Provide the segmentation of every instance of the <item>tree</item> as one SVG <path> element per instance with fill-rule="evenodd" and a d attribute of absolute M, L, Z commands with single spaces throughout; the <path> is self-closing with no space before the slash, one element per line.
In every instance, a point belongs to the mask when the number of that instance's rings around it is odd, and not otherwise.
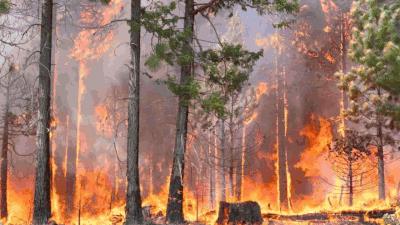
<path fill-rule="evenodd" d="M 351 46 L 353 54 L 351 56 L 354 61 L 365 66 L 369 69 L 373 70 L 374 76 L 370 78 L 370 82 L 388 92 L 389 96 L 382 104 L 379 109 L 392 118 L 392 127 L 399 127 L 400 123 L 400 104 L 399 100 L 400 92 L 400 58 L 398 57 L 400 53 L 400 36 L 398 26 L 398 20 L 400 17 L 400 3 L 396 1 L 362 1 L 358 0 L 355 5 L 352 14 L 355 25 L 353 31 L 354 41 Z"/>
<path fill-rule="evenodd" d="M 341 194 L 348 194 L 348 205 L 351 206 L 353 205 L 354 194 L 362 192 L 366 187 L 366 182 L 368 174 L 371 172 L 370 168 L 365 165 L 365 161 L 371 153 L 369 146 L 370 139 L 369 135 L 362 135 L 356 131 L 347 129 L 344 133 L 344 136 L 339 137 L 333 141 L 332 146 L 329 146 L 329 158 L 333 165 L 333 168 L 339 179 L 345 183 L 345 188 L 341 187 Z"/>
<path fill-rule="evenodd" d="M 170 180 L 170 185 L 167 209 L 167 222 L 172 223 L 184 223 L 182 204 L 183 198 L 184 156 L 185 156 L 187 133 L 189 106 L 196 101 L 208 113 L 214 112 L 220 120 L 224 120 L 227 115 L 225 111 L 229 93 L 240 91 L 243 85 L 248 79 L 248 72 L 254 65 L 255 61 L 261 56 L 262 52 L 251 52 L 244 49 L 241 44 L 235 45 L 218 40 L 220 49 L 210 49 L 204 50 L 194 34 L 194 21 L 197 14 L 205 18 L 216 31 L 208 14 L 216 13 L 221 9 L 231 9 L 236 5 L 241 5 L 243 9 L 250 7 L 255 8 L 261 13 L 275 11 L 286 12 L 292 12 L 298 9 L 297 1 L 260 2 L 256 1 L 225 1 L 213 0 L 204 4 L 198 4 L 191 0 L 186 0 L 183 31 L 175 28 L 180 18 L 172 13 L 177 4 L 173 1 L 168 7 L 158 3 L 159 9 L 145 17 L 155 20 L 151 23 L 147 23 L 146 27 L 158 35 L 159 43 L 154 47 L 154 52 L 145 63 L 150 67 L 157 68 L 162 60 L 171 65 L 177 64 L 181 67 L 180 82 L 176 82 L 177 78 L 170 76 L 165 82 L 169 88 L 179 99 L 179 105 L 177 117 L 176 135 L 173 164 Z M 195 63 L 202 69 L 205 76 L 204 81 L 217 88 L 213 92 L 201 93 L 201 86 L 195 76 Z M 199 53 L 196 48 L 192 46 L 195 39 L 198 45 Z M 161 15 L 168 15 L 157 20 Z"/>
<path fill-rule="evenodd" d="M 0 77 L 0 87 L 4 90 L 5 102 L 3 108 L 3 114 L 2 121 L 3 125 L 2 130 L 2 144 L 1 155 L 0 178 L 1 181 L 0 186 L 0 217 L 3 219 L 7 219 L 8 215 L 8 211 L 7 204 L 8 204 L 7 197 L 8 188 L 7 188 L 9 168 L 8 163 L 10 159 L 9 154 L 15 153 L 15 155 L 24 156 L 17 152 L 13 143 L 13 139 L 17 136 L 22 135 L 33 135 L 32 114 L 30 92 L 30 88 L 22 73 L 19 72 L 14 63 L 10 63 L 9 70 Z"/>
<path fill-rule="evenodd" d="M 139 167 L 138 163 L 139 157 L 139 117 L 140 95 L 140 37 L 141 1 L 139 0 L 131 0 L 131 23 L 139 26 L 132 26 L 130 32 L 130 40 L 131 56 L 129 77 L 128 110 L 127 154 L 127 181 L 126 208 L 126 224 L 128 225 L 139 224 L 143 222 L 143 218 L 141 204 L 141 199 L 139 179 Z"/>
<path fill-rule="evenodd" d="M 383 109 L 390 99 L 389 91 L 394 90 L 389 86 L 385 86 L 385 80 L 398 76 L 396 69 L 400 65 L 396 58 L 400 50 L 396 45 L 400 43 L 400 39 L 396 30 L 396 19 L 399 15 L 398 4 L 380 6 L 377 0 L 367 1 L 361 0 L 355 2 L 351 13 L 354 21 L 353 36 L 350 45 L 349 56 L 357 65 L 352 68 L 350 72 L 344 74 L 341 72 L 336 74 L 339 79 L 339 87 L 347 92 L 350 99 L 350 106 L 347 115 L 352 121 L 363 124 L 364 128 L 375 134 L 374 145 L 377 146 L 379 199 L 385 199 L 384 146 L 394 144 L 390 134 L 390 118 Z"/>
<path fill-rule="evenodd" d="M 50 105 L 52 66 L 52 49 L 53 15 L 53 0 L 45 0 L 42 4 L 41 29 L 40 44 L 40 50 L 38 88 L 38 104 L 37 139 L 37 147 L 36 170 L 34 202 L 33 217 L 33 224 L 38 225 L 46 224 L 51 215 L 50 192 L 50 180 L 51 175 L 50 164 Z"/>

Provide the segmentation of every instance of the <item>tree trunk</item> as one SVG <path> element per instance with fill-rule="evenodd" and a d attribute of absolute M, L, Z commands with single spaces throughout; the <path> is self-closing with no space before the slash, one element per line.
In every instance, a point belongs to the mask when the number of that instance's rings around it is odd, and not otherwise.
<path fill-rule="evenodd" d="M 53 4 L 53 0 L 45 0 L 42 4 L 41 34 L 40 45 L 40 55 L 38 96 L 39 106 L 37 126 L 37 149 L 35 186 L 34 201 L 33 220 L 33 224 L 38 225 L 46 224 L 51 215 L 50 192 L 50 180 L 51 176 L 50 163 L 50 147 L 49 143 L 50 125 L 50 96 L 51 84 L 52 42 L 52 32 Z"/>
<path fill-rule="evenodd" d="M 216 140 L 216 136 L 211 136 L 211 132 L 210 134 L 209 141 L 208 147 L 209 146 L 209 160 L 210 165 L 209 169 L 210 177 L 210 208 L 213 209 L 215 208 L 215 184 L 215 150 L 217 145 Z M 212 138 L 214 141 L 214 145 L 212 145 Z"/>
<path fill-rule="evenodd" d="M 219 201 L 226 201 L 226 188 L 225 169 L 225 141 L 226 137 L 225 132 L 225 121 L 226 120 L 222 119 L 220 121 L 220 129 L 221 134 L 220 139 L 220 167 L 222 168 L 219 168 L 220 174 L 220 190 L 219 188 L 220 195 L 219 193 L 220 198 Z"/>
<path fill-rule="evenodd" d="M 235 188 L 236 195 L 236 199 L 237 201 L 241 201 L 242 189 L 242 181 L 244 169 L 244 158 L 246 150 L 245 144 L 246 144 L 245 138 L 246 136 L 246 125 L 244 124 L 242 128 L 242 142 L 240 148 L 238 148 L 239 160 L 238 159 L 236 178 L 236 190 Z"/>
<path fill-rule="evenodd" d="M 235 167 L 234 162 L 235 164 L 234 155 L 234 151 L 235 147 L 234 140 L 234 127 L 233 118 L 233 114 L 230 115 L 229 128 L 229 155 L 230 153 L 229 160 L 229 191 L 230 197 L 234 197 L 235 196 L 234 191 L 234 169 Z M 233 99 L 232 102 L 231 108 L 231 112 L 233 112 Z"/>
<path fill-rule="evenodd" d="M 139 28 L 132 28 L 130 33 L 131 59 L 131 69 L 129 75 L 129 87 L 128 110 L 128 126 L 127 149 L 127 182 L 126 205 L 126 225 L 131 225 L 143 223 L 143 218 L 141 206 L 140 181 L 139 180 L 139 167 L 138 163 L 139 159 L 139 128 L 140 84 L 140 25 Z M 131 22 L 136 23 L 140 23 L 140 14 L 141 0 L 131 0 Z"/>
<path fill-rule="evenodd" d="M 349 201 L 348 205 L 351 206 L 353 205 L 353 191 L 354 188 L 353 183 L 353 170 L 352 166 L 351 149 L 350 152 L 348 159 L 348 164 L 349 162 L 348 169 L 348 178 L 349 194 Z"/>
<path fill-rule="evenodd" d="M 377 158 L 378 156 L 378 183 L 379 199 L 384 200 L 386 196 L 385 193 L 385 183 L 384 154 L 383 145 L 384 147 L 383 124 L 382 119 L 380 114 L 378 111 L 377 118 L 378 126 L 377 131 L 377 135 L 379 140 L 378 147 Z M 378 87 L 378 90 L 377 90 L 379 98 L 381 98 L 381 91 Z"/>
<path fill-rule="evenodd" d="M 384 161 L 383 141 L 382 127 L 379 124 L 378 131 L 378 138 L 380 139 L 380 143 L 378 147 L 378 153 L 377 151 L 378 161 L 378 183 L 379 195 L 379 199 L 384 200 L 385 198 L 385 180 Z"/>
<path fill-rule="evenodd" d="M 10 82 L 8 82 L 6 89 L 6 102 L 4 112 L 4 119 L 2 140 L 1 163 L 1 170 L 0 174 L 1 184 L 0 204 L 1 202 L 0 211 L 0 215 L 1 219 L 7 219 L 8 215 L 7 200 L 7 193 L 8 171 L 8 156 L 9 134 L 9 124 L 8 117 L 9 119 L 10 97 Z M 8 81 L 10 81 L 10 78 L 11 74 L 8 74 Z"/>
<path fill-rule="evenodd" d="M 280 210 L 288 210 L 288 191 L 287 168 L 287 160 L 286 145 L 285 122 L 285 104 L 284 95 L 285 87 L 283 78 L 283 74 L 279 73 L 277 75 L 277 80 L 278 84 L 277 89 L 277 110 L 278 126 L 277 130 L 278 146 L 278 172 L 279 200 Z"/>
<path fill-rule="evenodd" d="M 75 143 L 68 143 L 67 155 L 66 160 L 66 191 L 66 200 L 65 213 L 67 218 L 71 218 L 72 217 L 75 210 L 75 205 L 76 197 L 75 199 L 76 191 L 76 167 L 77 159 L 76 142 L 72 141 Z M 76 129 L 77 131 L 76 127 L 75 129 L 70 129 L 70 132 L 72 132 L 71 137 L 69 140 L 77 140 L 76 135 L 77 137 Z"/>
<path fill-rule="evenodd" d="M 184 165 L 184 160 L 186 148 L 187 135 L 188 119 L 189 107 L 186 100 L 183 96 L 179 96 L 179 106 L 177 115 L 175 145 L 173 156 L 173 164 L 171 173 L 167 209 L 167 223 L 184 223 L 183 206 L 183 191 Z M 185 0 L 185 11 L 184 30 L 192 33 L 188 36 L 184 47 L 186 52 L 192 52 L 193 35 L 194 27 L 194 0 Z M 181 66 L 181 71 L 180 84 L 183 85 L 187 84 L 193 75 L 193 62 Z"/>

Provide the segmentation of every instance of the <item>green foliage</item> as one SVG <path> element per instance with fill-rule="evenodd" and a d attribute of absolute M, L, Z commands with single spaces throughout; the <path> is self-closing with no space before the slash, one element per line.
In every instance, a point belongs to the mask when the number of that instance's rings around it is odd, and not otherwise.
<path fill-rule="evenodd" d="M 9 1 L 10 0 L 0 0 L 0 14 L 3 14 L 8 13 L 11 7 L 11 5 Z"/>
<path fill-rule="evenodd" d="M 204 70 L 209 83 L 212 87 L 216 85 L 220 86 L 224 95 L 229 95 L 234 92 L 240 92 L 244 84 L 248 81 L 250 73 L 251 73 L 256 62 L 262 57 L 263 53 L 262 51 L 256 52 L 251 52 L 244 49 L 242 45 L 236 44 L 223 43 L 222 48 L 220 49 L 210 49 L 202 52 L 200 58 L 201 64 Z"/>
<path fill-rule="evenodd" d="M 385 4 L 379 3 L 378 0 L 359 0 L 354 3 L 351 12 L 353 19 L 354 27 L 352 31 L 352 37 L 349 55 L 352 60 L 358 64 L 349 73 L 340 75 L 341 78 L 339 87 L 347 91 L 352 102 L 352 110 L 353 114 L 367 111 L 375 108 L 376 113 L 384 115 L 392 116 L 392 119 L 399 121 L 399 102 L 389 100 L 400 95 L 400 32 L 399 28 L 400 10 L 400 2 L 396 2 Z M 375 94 L 371 93 L 375 90 Z"/>
<path fill-rule="evenodd" d="M 272 0 L 274 1 L 266 0 L 224 0 L 222 1 L 216 1 L 208 10 L 215 13 L 222 9 L 231 9 L 237 5 L 239 5 L 243 10 L 247 10 L 249 8 L 254 8 L 261 14 L 277 12 L 284 13 L 296 13 L 299 9 L 299 0 Z"/>
<path fill-rule="evenodd" d="M 169 76 L 165 83 L 170 91 L 177 96 L 180 96 L 184 105 L 189 105 L 191 100 L 200 98 L 200 89 L 201 89 L 200 85 L 197 81 L 192 78 L 189 79 L 182 84 L 177 82 L 176 78 L 174 77 Z"/>
<path fill-rule="evenodd" d="M 204 98 L 202 102 L 202 109 L 208 114 L 216 113 L 214 114 L 216 114 L 218 118 L 220 118 L 224 117 L 226 113 L 225 111 L 226 99 L 223 98 L 221 93 L 217 92 L 214 92 Z"/>

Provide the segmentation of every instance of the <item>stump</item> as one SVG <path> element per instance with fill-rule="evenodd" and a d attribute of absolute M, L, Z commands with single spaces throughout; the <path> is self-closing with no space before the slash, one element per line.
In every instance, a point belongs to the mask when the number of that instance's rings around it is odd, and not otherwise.
<path fill-rule="evenodd" d="M 251 201 L 246 201 L 248 202 L 234 203 L 220 202 L 218 215 L 217 224 L 222 225 L 228 224 L 233 225 L 244 224 L 248 225 L 249 224 L 262 224 L 263 220 L 260 207 L 258 203 Z"/>

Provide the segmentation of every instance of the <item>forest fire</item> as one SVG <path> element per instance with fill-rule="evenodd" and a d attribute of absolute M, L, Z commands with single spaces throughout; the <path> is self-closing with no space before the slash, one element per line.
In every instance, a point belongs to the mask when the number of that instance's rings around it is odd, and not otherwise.
<path fill-rule="evenodd" d="M 40 40 L 41 50 L 18 60 L 27 62 L 17 70 L 0 71 L 0 88 L 5 94 L 0 100 L 4 105 L 1 117 L 3 142 L 0 164 L 0 215 L 2 224 L 16 225 L 31 224 L 99 225 L 164 224 L 272 224 L 389 224 L 400 221 L 400 177 L 397 172 L 400 165 L 400 143 L 398 110 L 398 90 L 396 85 L 386 84 L 377 77 L 380 73 L 391 76 L 398 64 L 393 64 L 400 40 L 391 34 L 379 35 L 388 43 L 380 55 L 379 49 L 367 50 L 356 43 L 374 43 L 380 40 L 363 40 L 375 37 L 364 32 L 372 32 L 393 14 L 400 16 L 400 7 L 387 13 L 377 1 L 336 1 L 330 0 L 274 1 L 265 6 L 263 1 L 200 2 L 189 0 L 175 2 L 128 0 L 78 1 L 65 6 L 65 12 L 59 12 L 50 0 L 44 0 Z M 371 15 L 367 10 L 372 7 L 381 18 L 366 25 L 359 18 Z M 46 47 L 46 24 L 57 42 Z M 397 27 L 393 24 L 380 30 L 387 33 Z M 38 77 L 26 79 L 26 74 L 40 73 Z M 13 80 L 21 73 L 23 78 L 21 84 Z M 231 13 L 226 18 L 218 15 L 227 10 Z M 39 70 L 29 68 L 30 64 L 38 64 Z M 372 4 L 364 7 L 354 8 L 356 4 Z M 256 52 L 253 48 L 261 48 L 265 51 Z M 0 41 L 0 45 L 12 42 Z"/>

